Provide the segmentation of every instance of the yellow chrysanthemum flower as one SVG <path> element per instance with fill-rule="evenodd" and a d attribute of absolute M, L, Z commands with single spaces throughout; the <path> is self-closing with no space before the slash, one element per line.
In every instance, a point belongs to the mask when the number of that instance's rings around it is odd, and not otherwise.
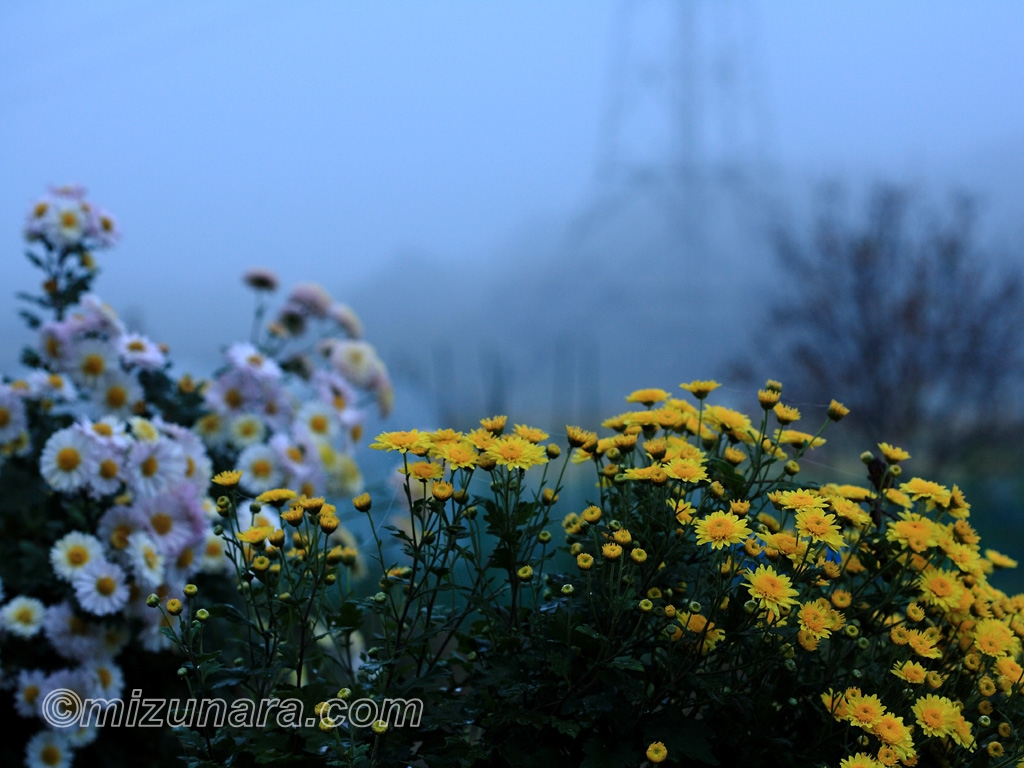
<path fill-rule="evenodd" d="M 547 455 L 542 447 L 531 442 L 518 435 L 513 434 L 497 438 L 496 442 L 484 451 L 484 455 L 492 458 L 498 465 L 513 469 L 527 470 L 534 466 L 549 462 Z"/>
<path fill-rule="evenodd" d="M 719 510 L 698 521 L 695 525 L 697 545 L 709 544 L 714 550 L 741 543 L 751 532 L 746 520 L 738 517 L 732 513 Z"/>
<path fill-rule="evenodd" d="M 792 580 L 784 574 L 779 574 L 773 567 L 762 564 L 753 572 L 748 570 L 745 574 L 745 578 L 748 582 L 747 589 L 753 599 L 758 600 L 762 608 L 777 612 L 796 603 L 797 590 L 792 588 Z"/>

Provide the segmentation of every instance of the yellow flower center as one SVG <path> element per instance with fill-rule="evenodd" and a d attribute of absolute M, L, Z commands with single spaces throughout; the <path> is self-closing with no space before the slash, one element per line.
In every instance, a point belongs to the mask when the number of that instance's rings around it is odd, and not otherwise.
<path fill-rule="evenodd" d="M 116 478 L 119 469 L 117 463 L 112 459 L 107 458 L 101 462 L 99 470 L 100 477 L 106 480 L 111 480 Z"/>
<path fill-rule="evenodd" d="M 96 377 L 101 376 L 106 367 L 106 363 L 102 355 L 95 353 L 89 353 L 82 359 L 80 368 L 82 373 L 87 376 Z"/>
<path fill-rule="evenodd" d="M 128 543 L 127 541 L 128 537 L 132 532 L 132 528 L 128 524 L 123 524 L 116 527 L 112 532 L 110 536 L 110 544 L 116 549 L 122 549 L 126 548 Z"/>
<path fill-rule="evenodd" d="M 42 764 L 48 766 L 56 766 L 60 765 L 63 759 L 63 754 L 59 747 L 48 743 L 42 750 L 39 755 Z"/>
<path fill-rule="evenodd" d="M 128 350 L 134 352 L 143 352 L 146 348 L 144 343 L 140 340 L 132 340 L 127 346 Z"/>
<path fill-rule="evenodd" d="M 105 667 L 101 667 L 96 671 L 103 688 L 107 688 L 112 682 L 112 675 L 109 669 Z"/>
<path fill-rule="evenodd" d="M 73 211 L 67 210 L 60 213 L 60 223 L 62 227 L 69 228 L 77 226 L 78 222 L 78 215 Z"/>
<path fill-rule="evenodd" d="M 323 414 L 316 414 L 310 419 L 309 424 L 311 430 L 318 434 L 325 434 L 328 430 L 328 420 Z"/>
<path fill-rule="evenodd" d="M 109 597 L 116 591 L 117 587 L 116 581 L 111 576 L 102 576 L 96 580 L 96 589 L 98 593 L 105 597 Z"/>
<path fill-rule="evenodd" d="M 176 561 L 176 567 L 183 569 L 188 568 L 192 564 L 194 557 L 194 553 L 191 548 L 187 548 L 180 554 Z"/>
<path fill-rule="evenodd" d="M 235 409 L 240 408 L 245 400 L 242 395 L 236 388 L 231 388 L 226 391 L 224 397 L 225 402 L 230 408 Z"/>
<path fill-rule="evenodd" d="M 25 702 L 33 706 L 41 690 L 35 685 L 27 685 L 22 692 L 22 697 Z"/>
<path fill-rule="evenodd" d="M 154 455 L 150 455 L 144 460 L 140 466 L 140 470 L 143 476 L 148 478 L 153 476 L 157 471 L 159 467 L 159 463 L 157 459 Z"/>
<path fill-rule="evenodd" d="M 86 547 L 79 545 L 74 545 L 67 552 L 67 562 L 76 567 L 80 567 L 88 563 L 90 558 L 88 549 Z"/>
<path fill-rule="evenodd" d="M 273 469 L 271 463 L 265 459 L 258 459 L 251 464 L 252 473 L 257 477 L 262 478 L 268 478 L 271 474 Z"/>
<path fill-rule="evenodd" d="M 223 550 L 219 542 L 220 541 L 212 540 L 207 543 L 205 551 L 206 556 L 211 557 L 217 557 L 223 554 Z"/>
<path fill-rule="evenodd" d="M 163 536 L 170 532 L 173 526 L 173 519 L 167 513 L 159 512 L 153 515 L 150 522 L 153 528 L 159 535 Z"/>
<path fill-rule="evenodd" d="M 148 568 L 156 568 L 159 562 L 159 556 L 155 551 L 147 547 L 144 551 L 143 558 L 145 563 Z"/>
<path fill-rule="evenodd" d="M 81 463 L 81 455 L 77 449 L 71 446 L 66 446 L 59 451 L 56 458 L 56 462 L 59 469 L 64 472 L 73 472 Z"/>
<path fill-rule="evenodd" d="M 9 410 L 4 407 L 0 407 L 0 428 L 4 428 L 8 426 L 11 420 L 11 415 Z"/>
<path fill-rule="evenodd" d="M 30 607 L 25 606 L 19 609 L 15 614 L 14 618 L 17 623 L 28 625 L 32 624 L 36 615 Z"/>
<path fill-rule="evenodd" d="M 114 384 L 108 389 L 106 395 L 106 402 L 108 406 L 113 409 L 118 409 L 123 407 L 127 401 L 128 397 L 127 391 L 123 386 Z"/>

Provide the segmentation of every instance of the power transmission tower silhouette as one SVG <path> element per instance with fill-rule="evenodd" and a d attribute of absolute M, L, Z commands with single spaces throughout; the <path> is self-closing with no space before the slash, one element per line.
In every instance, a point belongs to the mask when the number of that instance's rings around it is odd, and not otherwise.
<path fill-rule="evenodd" d="M 689 251 L 704 250 L 714 243 L 715 227 L 725 215 L 730 225 L 759 226 L 771 206 L 769 190 L 772 129 L 764 99 L 764 73 L 759 65 L 757 8 L 748 0 L 623 0 L 616 12 L 608 104 L 600 129 L 594 198 L 578 218 L 571 236 L 584 240 L 624 208 L 642 199 L 664 215 L 670 236 Z"/>
<path fill-rule="evenodd" d="M 768 231 L 775 207 L 771 193 L 773 135 L 764 97 L 767 87 L 758 49 L 759 18 L 751 0 L 623 0 L 615 12 L 606 113 L 599 130 L 598 154 L 593 192 L 567 226 L 558 265 L 552 265 L 542 304 L 552 308 L 553 343 L 569 350 L 555 359 L 556 392 L 561 393 L 563 410 L 591 418 L 606 398 L 635 388 L 705 377 L 726 360 L 722 354 L 739 331 L 741 308 L 750 306 L 767 272 Z M 574 391 L 566 393 L 559 382 L 575 381 Z"/>

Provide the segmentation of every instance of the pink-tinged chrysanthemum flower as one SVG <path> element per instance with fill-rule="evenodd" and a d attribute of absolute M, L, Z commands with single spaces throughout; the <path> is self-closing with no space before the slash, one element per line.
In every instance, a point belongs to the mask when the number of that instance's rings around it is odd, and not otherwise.
<path fill-rule="evenodd" d="M 230 346 L 225 352 L 225 356 L 234 368 L 246 371 L 256 378 L 261 379 L 277 380 L 282 376 L 282 372 L 277 363 L 259 350 L 253 344 L 246 342 L 238 342 Z"/>
<path fill-rule="evenodd" d="M 297 306 L 301 311 L 310 316 L 322 319 L 327 317 L 333 303 L 331 297 L 320 285 L 313 283 L 304 283 L 294 287 L 288 298 L 288 302 Z"/>
<path fill-rule="evenodd" d="M 175 443 L 163 436 L 154 442 L 137 442 L 130 451 L 126 469 L 128 485 L 138 498 L 154 497 L 184 480 L 188 464 L 183 450 Z"/>
<path fill-rule="evenodd" d="M 93 473 L 95 457 L 91 441 L 77 429 L 66 428 L 53 433 L 44 446 L 40 459 L 40 473 L 45 481 L 55 490 L 63 492 L 72 492 L 84 487 Z"/>
<path fill-rule="evenodd" d="M 104 630 L 100 624 L 86 620 L 78 614 L 67 600 L 56 605 L 48 607 L 44 621 L 43 630 L 48 642 L 60 656 L 72 660 L 81 661 L 106 655 L 103 636 Z"/>
<path fill-rule="evenodd" d="M 359 318 L 349 305 L 338 303 L 333 303 L 328 312 L 328 316 L 344 330 L 350 338 L 357 339 L 361 338 L 363 334 L 363 327 Z"/>
<path fill-rule="evenodd" d="M 118 338 L 117 347 L 122 362 L 129 367 L 135 366 L 145 370 L 159 370 L 166 364 L 166 356 L 159 346 L 149 339 L 137 333 L 130 333 Z"/>
<path fill-rule="evenodd" d="M 51 703 L 50 714 L 61 719 L 67 726 L 54 729 L 65 737 L 69 746 L 75 748 L 91 743 L 98 734 L 95 724 L 87 727 L 79 726 L 76 721 L 80 713 L 74 708 L 89 697 L 91 688 L 89 677 L 81 667 L 61 669 L 50 674 L 41 693 L 43 700 L 51 693 L 59 690 L 71 692 Z"/>
<path fill-rule="evenodd" d="M 77 531 L 71 531 L 65 535 L 52 546 L 49 555 L 50 564 L 58 577 L 70 582 L 77 576 L 80 571 L 94 561 L 104 559 L 103 545 L 95 536 Z"/>
<path fill-rule="evenodd" d="M 94 615 L 101 616 L 111 615 L 121 610 L 127 604 L 129 597 L 129 590 L 124 570 L 115 564 L 104 561 L 94 561 L 79 572 L 73 582 L 76 598 L 84 610 Z"/>
<path fill-rule="evenodd" d="M 42 627 L 46 609 L 43 603 L 38 599 L 25 596 L 17 596 L 10 600 L 0 611 L 0 628 L 4 629 L 12 634 L 26 638 L 34 636 Z"/>

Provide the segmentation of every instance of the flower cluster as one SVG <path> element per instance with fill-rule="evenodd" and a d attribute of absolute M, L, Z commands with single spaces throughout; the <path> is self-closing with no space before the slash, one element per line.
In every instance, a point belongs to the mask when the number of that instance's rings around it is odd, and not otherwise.
<path fill-rule="evenodd" d="M 211 492 L 214 474 L 237 463 L 246 467 L 251 488 L 272 488 L 261 475 L 260 455 L 266 455 L 271 477 L 324 493 L 352 493 L 359 485 L 359 471 L 350 456 L 364 417 L 357 399 L 358 386 L 389 403 L 386 370 L 370 347 L 361 341 L 365 366 L 346 378 L 342 375 L 359 355 L 338 351 L 335 371 L 297 372 L 298 355 L 282 368 L 268 351 L 243 342 L 227 347 L 227 367 L 209 382 L 195 381 L 188 374 L 173 381 L 167 348 L 127 329 L 114 310 L 90 290 L 97 271 L 94 251 L 114 243 L 119 232 L 111 217 L 89 202 L 80 188 L 62 187 L 34 206 L 25 229 L 30 261 L 45 273 L 42 296 L 19 295 L 34 307 L 22 313 L 38 340 L 23 352 L 25 375 L 0 380 L 0 563 L 6 594 L 0 588 L 0 647 L 12 711 L 41 725 L 41 706 L 49 693 L 66 688 L 84 699 L 115 699 L 128 684 L 165 691 L 175 683 L 172 623 L 166 611 L 153 611 L 145 596 L 154 593 L 160 605 L 173 606 L 187 600 L 191 582 L 206 579 L 212 595 L 227 596 L 234 592 L 232 542 L 221 536 L 224 522 Z M 43 729 L 24 742 L 0 748 L 0 763 L 14 762 L 21 748 L 29 765 L 69 765 L 75 753 L 100 739 L 100 729 L 93 727 Z M 293 333 L 276 328 L 277 350 L 298 337 L 296 317 L 317 319 L 323 291 L 306 285 L 295 290 L 280 319 Z M 115 743 L 134 756 L 168 746 L 139 735 L 93 747 L 108 752 Z M 358 334 L 358 320 L 350 309 L 326 302 L 323 319 Z M 247 283 L 265 293 L 271 276 L 247 275 Z M 288 377 L 305 383 L 317 396 L 285 388 Z M 346 549 L 343 556 L 354 565 L 356 556 Z M 328 337 L 332 351 L 344 342 Z M 348 542 L 342 529 L 333 540 Z"/>
<path fill-rule="evenodd" d="M 412 735 L 394 729 L 364 737 L 323 725 L 304 734 L 307 752 L 320 748 L 347 764 L 429 761 L 434 766 L 517 762 L 525 749 L 532 764 L 729 763 L 739 744 L 762 765 L 884 766 L 1006 764 L 1024 753 L 1017 734 L 1024 725 L 1024 595 L 1008 596 L 989 582 L 992 571 L 1017 563 L 981 545 L 961 489 L 903 473 L 910 452 L 883 442 L 864 456 L 866 483 L 803 480 L 803 457 L 824 442 L 823 430 L 850 412 L 832 401 L 818 429 L 799 432 L 800 410 L 782 401 L 782 384 L 772 380 L 757 394 L 760 420 L 713 401 L 715 381 L 684 384 L 693 401 L 651 388 L 627 396 L 637 408 L 605 420 L 605 434 L 569 425 L 563 446 L 543 430 L 491 416 L 470 432 L 409 430 L 380 433 L 371 447 L 400 457 L 408 524 L 374 526 L 380 592 L 361 600 L 349 593 L 312 611 L 328 635 L 349 639 L 358 628 L 371 642 L 357 669 L 326 676 L 325 684 L 376 697 L 420 695 L 436 714 Z M 352 504 L 358 512 L 374 516 L 371 496 L 362 493 Z M 401 544 L 399 553 L 389 560 L 380 533 Z M 553 517 L 561 497 L 575 498 L 569 512 Z M 586 470 L 596 471 L 597 485 L 573 482 Z M 318 551 L 309 535 L 301 539 L 300 553 Z M 282 574 L 295 571 L 289 557 L 277 557 Z M 270 527 L 254 532 L 255 538 L 281 533 Z"/>

